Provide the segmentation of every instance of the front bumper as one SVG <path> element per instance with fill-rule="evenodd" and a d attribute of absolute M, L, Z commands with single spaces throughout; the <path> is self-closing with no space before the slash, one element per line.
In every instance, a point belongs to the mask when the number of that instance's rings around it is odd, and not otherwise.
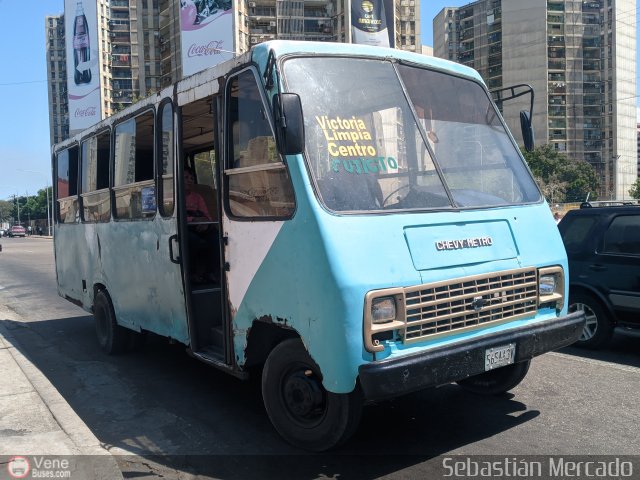
<path fill-rule="evenodd" d="M 528 360 L 536 356 L 574 343 L 581 335 L 585 321 L 584 313 L 579 311 L 560 318 L 534 325 L 521 327 L 477 338 L 452 345 L 447 345 L 417 354 L 371 362 L 360 366 L 359 371 L 360 383 L 366 400 L 375 400 L 393 397 L 428 387 L 441 385 L 461 380 L 485 372 L 485 351 L 490 348 L 512 343 L 516 343 L 515 356 L 515 363 Z"/>

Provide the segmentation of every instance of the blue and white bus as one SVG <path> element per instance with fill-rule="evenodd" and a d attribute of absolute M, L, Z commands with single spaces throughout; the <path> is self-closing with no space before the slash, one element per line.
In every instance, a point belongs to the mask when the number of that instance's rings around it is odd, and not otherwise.
<path fill-rule="evenodd" d="M 584 315 L 567 313 L 567 258 L 555 222 L 495 104 L 477 72 L 461 65 L 404 51 L 346 44 L 277 41 L 260 44 L 240 57 L 182 80 L 53 148 L 56 205 L 55 250 L 59 294 L 94 314 L 99 343 L 108 354 L 127 350 L 145 330 L 184 344 L 192 356 L 244 379 L 260 365 L 265 409 L 275 428 L 288 441 L 309 450 L 325 450 L 344 442 L 357 427 L 363 403 L 452 382 L 479 393 L 496 394 L 512 389 L 525 377 L 532 357 L 575 342 L 583 329 Z M 531 129 L 524 114 L 524 133 Z"/>

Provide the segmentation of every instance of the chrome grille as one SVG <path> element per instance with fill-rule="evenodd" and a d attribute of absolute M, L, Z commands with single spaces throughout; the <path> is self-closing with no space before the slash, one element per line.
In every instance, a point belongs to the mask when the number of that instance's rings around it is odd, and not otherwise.
<path fill-rule="evenodd" d="M 463 278 L 405 289 L 405 304 L 406 320 L 404 332 L 404 341 L 418 340 L 427 337 L 474 328 L 482 325 L 507 321 L 535 314 L 537 307 L 538 290 L 537 281 L 537 273 L 535 268 L 526 268 Z"/>

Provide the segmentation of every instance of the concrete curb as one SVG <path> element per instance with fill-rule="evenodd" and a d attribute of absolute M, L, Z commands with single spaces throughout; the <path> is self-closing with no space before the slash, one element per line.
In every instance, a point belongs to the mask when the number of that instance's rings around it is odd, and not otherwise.
<path fill-rule="evenodd" d="M 41 371 L 37 369 L 21 351 L 20 345 L 7 327 L 0 321 L 0 350 L 6 351 L 13 360 L 14 366 L 9 360 L 9 365 L 3 365 L 4 370 L 13 370 L 13 378 L 20 378 L 23 374 L 37 395 L 32 394 L 25 397 L 24 392 L 20 396 L 20 400 L 36 403 L 42 402 L 43 406 L 37 406 L 44 412 L 48 411 L 59 428 L 61 436 L 68 439 L 72 449 L 68 454 L 87 456 L 100 456 L 99 465 L 94 478 L 115 479 L 123 478 L 116 461 L 69 405 L 64 398 Z M 33 433 L 25 438 L 27 447 L 33 451 L 23 453 L 34 455 L 51 455 L 51 451 L 42 451 L 47 449 L 47 443 L 39 443 L 41 436 Z M 4 305 L 0 304 L 0 319 L 5 320 L 20 321 L 19 316 Z M 16 455 L 18 452 L 7 452 Z M 0 451 L 0 455 L 8 453 Z M 20 408 L 27 408 L 25 404 Z M 13 445 L 6 445 L 4 449 Z"/>

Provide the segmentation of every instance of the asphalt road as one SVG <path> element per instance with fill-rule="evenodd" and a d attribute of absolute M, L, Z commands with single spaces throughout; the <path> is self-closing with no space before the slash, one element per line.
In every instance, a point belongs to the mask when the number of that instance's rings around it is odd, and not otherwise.
<path fill-rule="evenodd" d="M 57 295 L 52 240 L 39 238 L 2 239 L 0 258 L 0 302 L 15 310 L 24 320 L 7 324 L 27 355 L 46 376 L 107 449 L 116 456 L 125 478 L 143 478 L 160 475 L 166 478 L 281 478 L 285 471 L 288 478 L 419 478 L 427 478 L 441 466 L 443 455 L 632 455 L 640 452 L 640 438 L 637 427 L 640 414 L 640 338 L 617 336 L 608 349 L 596 353 L 570 348 L 534 359 L 528 377 L 508 396 L 487 398 L 466 392 L 454 384 L 367 406 L 358 433 L 339 451 L 329 455 L 311 456 L 285 444 L 273 429 L 262 405 L 259 381 L 242 382 L 188 357 L 180 345 L 172 345 L 158 337 L 151 337 L 141 351 L 111 358 L 98 349 L 92 316 Z"/>

